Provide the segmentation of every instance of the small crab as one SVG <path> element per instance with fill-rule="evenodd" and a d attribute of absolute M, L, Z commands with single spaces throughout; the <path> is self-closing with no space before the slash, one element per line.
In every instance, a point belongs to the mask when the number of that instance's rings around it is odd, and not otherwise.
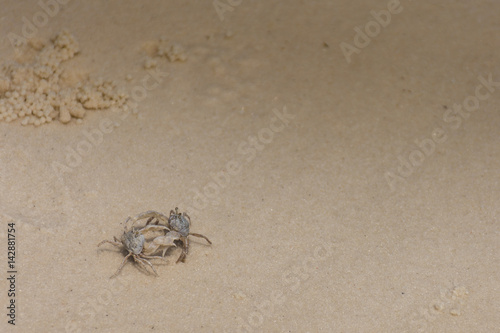
<path fill-rule="evenodd" d="M 97 245 L 98 247 L 105 243 L 109 243 L 115 246 L 124 247 L 129 252 L 124 259 L 116 272 L 110 277 L 112 278 L 118 275 L 129 257 L 132 256 L 135 262 L 137 262 L 143 269 L 147 271 L 147 267 L 146 264 L 150 266 L 157 277 L 159 275 L 151 263 L 148 259 L 159 259 L 164 260 L 163 256 L 150 256 L 155 252 L 147 251 L 148 247 L 146 245 L 144 233 L 151 231 L 164 230 L 168 230 L 167 227 L 154 225 L 155 226 L 146 226 L 142 228 L 135 228 L 133 227 L 129 230 L 127 230 L 127 223 L 130 219 L 130 216 L 126 221 L 124 231 L 120 241 L 115 236 L 114 241 L 104 240 Z"/>
<path fill-rule="evenodd" d="M 175 210 L 170 210 L 170 215 L 168 221 L 168 227 L 180 234 L 180 239 L 183 244 L 183 251 L 177 261 L 177 262 L 181 261 L 184 262 L 185 258 L 188 253 L 189 247 L 189 241 L 188 236 L 191 235 L 196 237 L 203 238 L 210 244 L 212 244 L 210 240 L 205 236 L 201 234 L 195 233 L 190 233 L 190 226 L 191 220 L 189 216 L 185 212 L 181 214 L 176 206 Z"/>
<path fill-rule="evenodd" d="M 190 233 L 190 217 L 185 213 L 180 213 L 177 207 L 169 212 L 171 216 L 167 217 L 163 214 L 155 211 L 148 211 L 140 214 L 133 219 L 136 221 L 140 219 L 148 218 L 145 229 L 149 226 L 157 225 L 161 222 L 163 222 L 169 230 L 164 236 L 159 236 L 148 245 L 152 252 L 153 253 L 161 247 L 165 247 L 163 251 L 163 256 L 169 246 L 175 246 L 175 241 L 180 241 L 182 244 L 182 252 L 177 261 L 177 262 L 184 261 L 189 249 L 189 243 L 188 236 L 191 235 L 197 237 L 204 238 L 209 244 L 213 244 L 206 236 L 196 233 Z M 152 223 L 155 218 L 157 220 Z M 155 247 L 157 243 L 159 247 Z"/>

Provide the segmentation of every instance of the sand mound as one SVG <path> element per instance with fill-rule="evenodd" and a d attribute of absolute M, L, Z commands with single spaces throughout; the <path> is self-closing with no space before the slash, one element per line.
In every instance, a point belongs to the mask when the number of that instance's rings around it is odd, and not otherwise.
<path fill-rule="evenodd" d="M 115 84 L 109 81 L 99 80 L 91 82 L 86 78 L 76 82 L 69 83 L 64 81 L 65 73 L 61 64 L 74 58 L 79 52 L 79 44 L 68 31 L 63 31 L 47 44 L 31 43 L 31 47 L 37 51 L 33 62 L 25 64 L 17 63 L 2 66 L 0 70 L 0 121 L 10 122 L 17 119 L 21 119 L 21 124 L 26 125 L 31 124 L 37 126 L 57 120 L 62 123 L 69 123 L 72 118 L 81 119 L 85 116 L 87 110 L 100 110 L 112 108 L 124 108 L 129 97 L 124 92 L 118 92 Z"/>

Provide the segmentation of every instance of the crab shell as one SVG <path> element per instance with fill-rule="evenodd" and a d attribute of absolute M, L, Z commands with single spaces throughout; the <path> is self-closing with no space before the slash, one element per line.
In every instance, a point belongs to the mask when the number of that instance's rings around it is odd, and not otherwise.
<path fill-rule="evenodd" d="M 122 236 L 122 242 L 128 250 L 137 255 L 141 253 L 143 249 L 145 241 L 145 237 L 139 231 L 133 230 L 129 230 L 131 231 L 125 232 Z"/>
<path fill-rule="evenodd" d="M 176 215 L 171 215 L 169 218 L 169 222 L 170 228 L 180 233 L 183 237 L 187 237 L 189 235 L 189 231 L 190 227 L 188 219 L 186 217 L 179 214 L 174 214 Z"/>

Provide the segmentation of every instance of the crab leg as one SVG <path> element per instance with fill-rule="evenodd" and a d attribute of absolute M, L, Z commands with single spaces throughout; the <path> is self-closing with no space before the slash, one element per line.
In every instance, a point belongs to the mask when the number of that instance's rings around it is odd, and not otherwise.
<path fill-rule="evenodd" d="M 109 243 L 115 246 L 121 247 L 122 245 L 123 244 L 115 241 L 106 240 L 101 241 L 97 246 L 100 247 L 101 245 L 105 243 Z"/>
<path fill-rule="evenodd" d="M 212 242 L 205 236 L 201 234 L 195 233 L 190 233 L 189 235 L 195 236 L 196 237 L 203 238 L 210 244 L 212 244 Z"/>
<path fill-rule="evenodd" d="M 114 278 L 115 277 L 119 274 L 123 267 L 126 261 L 126 260 L 134 253 L 130 252 L 129 253 L 124 259 L 118 269 L 110 278 Z"/>
<path fill-rule="evenodd" d="M 146 269 L 147 272 L 147 268 L 144 263 L 144 262 L 148 264 L 151 268 L 157 277 L 158 276 L 159 276 L 152 264 L 148 261 L 137 256 L 134 256 L 134 260 L 140 264 Z"/>

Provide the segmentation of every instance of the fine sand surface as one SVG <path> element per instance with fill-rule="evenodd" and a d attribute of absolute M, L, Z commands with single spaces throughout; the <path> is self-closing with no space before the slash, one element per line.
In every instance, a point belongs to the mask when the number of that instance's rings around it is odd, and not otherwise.
<path fill-rule="evenodd" d="M 0 19 L 1 43 L 0 104 L 0 294 L 1 332 L 497 332 L 500 325 L 500 207 L 500 3 L 495 1 L 360 1 L 217 1 L 219 14 L 211 1 L 61 1 L 44 9 L 35 1 L 1 1 Z M 122 236 L 125 218 L 151 209 L 167 214 L 177 206 L 191 215 L 191 232 L 205 234 L 214 244 L 192 236 L 186 263 L 175 263 L 181 249 L 169 249 L 165 262 L 153 261 L 159 277 L 144 272 L 130 258 L 119 275 L 111 280 L 125 253 L 109 244 L 97 247 L 100 241 Z M 15 297 L 8 297 L 8 223 L 15 223 Z M 15 300 L 15 328 L 8 323 L 9 301 Z M 13 35 L 21 37 L 13 47 Z"/>

